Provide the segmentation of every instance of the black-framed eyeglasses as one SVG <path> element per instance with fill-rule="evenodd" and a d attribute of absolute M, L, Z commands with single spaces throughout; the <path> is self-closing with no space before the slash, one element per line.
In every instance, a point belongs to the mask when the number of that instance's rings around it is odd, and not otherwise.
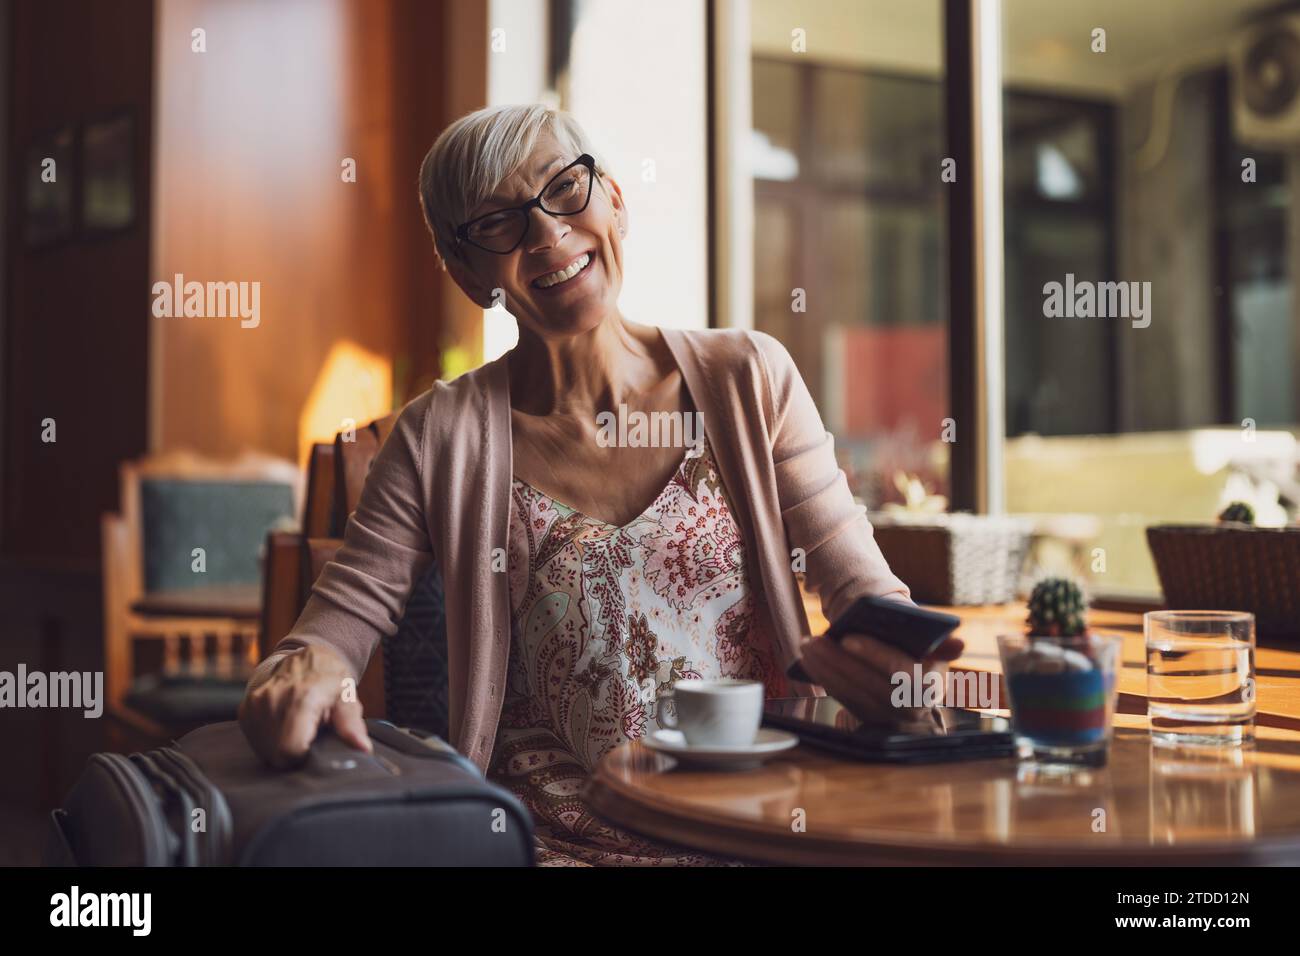
<path fill-rule="evenodd" d="M 455 232 L 458 239 L 491 253 L 504 255 L 514 251 L 526 237 L 531 219 L 530 213 L 533 206 L 552 216 L 569 216 L 579 214 L 587 208 L 592 190 L 592 182 L 595 177 L 595 159 L 587 154 L 583 154 L 551 178 L 535 198 L 522 205 L 491 212 L 460 225 Z"/>

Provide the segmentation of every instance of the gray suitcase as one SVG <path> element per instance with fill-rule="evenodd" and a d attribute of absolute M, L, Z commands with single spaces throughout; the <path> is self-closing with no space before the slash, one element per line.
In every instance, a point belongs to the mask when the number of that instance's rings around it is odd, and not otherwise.
<path fill-rule="evenodd" d="M 109 753 L 93 754 L 62 808 L 53 811 L 46 865 L 115 866 L 531 866 L 534 848 L 531 816 L 511 793 L 484 780 L 477 767 L 437 737 L 420 737 L 380 720 L 368 720 L 374 755 L 355 750 L 328 731 L 317 738 L 303 767 L 288 771 L 271 770 L 257 759 L 236 722 L 215 723 L 194 730 L 169 747 L 128 756 Z"/>

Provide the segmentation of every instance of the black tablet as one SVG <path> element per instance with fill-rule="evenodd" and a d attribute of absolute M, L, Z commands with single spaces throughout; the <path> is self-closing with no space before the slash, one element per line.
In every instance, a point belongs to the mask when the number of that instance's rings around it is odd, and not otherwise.
<path fill-rule="evenodd" d="M 943 708 L 946 732 L 913 726 L 864 724 L 834 698 L 771 698 L 765 702 L 763 725 L 794 732 L 804 744 L 869 762 L 924 763 L 1008 757 L 1017 753 L 1014 735 L 1006 718 L 963 709 Z"/>

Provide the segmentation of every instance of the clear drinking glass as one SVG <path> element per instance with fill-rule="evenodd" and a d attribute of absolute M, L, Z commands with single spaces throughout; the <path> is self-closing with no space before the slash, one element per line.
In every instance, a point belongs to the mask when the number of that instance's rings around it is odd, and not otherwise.
<path fill-rule="evenodd" d="M 1239 746 L 1254 740 L 1255 696 L 1255 616 L 1245 611 L 1153 611 L 1144 614 L 1148 707 L 1153 745 L 1167 747 L 1210 747 Z"/>
<path fill-rule="evenodd" d="M 1100 766 L 1106 763 L 1117 697 L 1117 676 L 1122 657 L 1122 640 L 1119 636 L 1090 634 L 1072 637 L 1001 635 L 998 639 L 1005 686 L 1009 697 L 1013 729 L 1021 745 L 1032 750 L 1035 759 L 1043 765 Z"/>

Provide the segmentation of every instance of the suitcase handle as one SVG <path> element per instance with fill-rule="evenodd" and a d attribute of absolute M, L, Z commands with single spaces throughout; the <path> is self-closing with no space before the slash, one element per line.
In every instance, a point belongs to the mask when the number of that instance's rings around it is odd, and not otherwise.
<path fill-rule="evenodd" d="M 454 762 L 482 779 L 483 774 L 475 764 L 436 735 L 420 736 L 402 729 L 387 721 L 372 718 L 366 721 L 368 732 L 372 739 L 392 747 L 408 755 L 447 760 Z"/>

